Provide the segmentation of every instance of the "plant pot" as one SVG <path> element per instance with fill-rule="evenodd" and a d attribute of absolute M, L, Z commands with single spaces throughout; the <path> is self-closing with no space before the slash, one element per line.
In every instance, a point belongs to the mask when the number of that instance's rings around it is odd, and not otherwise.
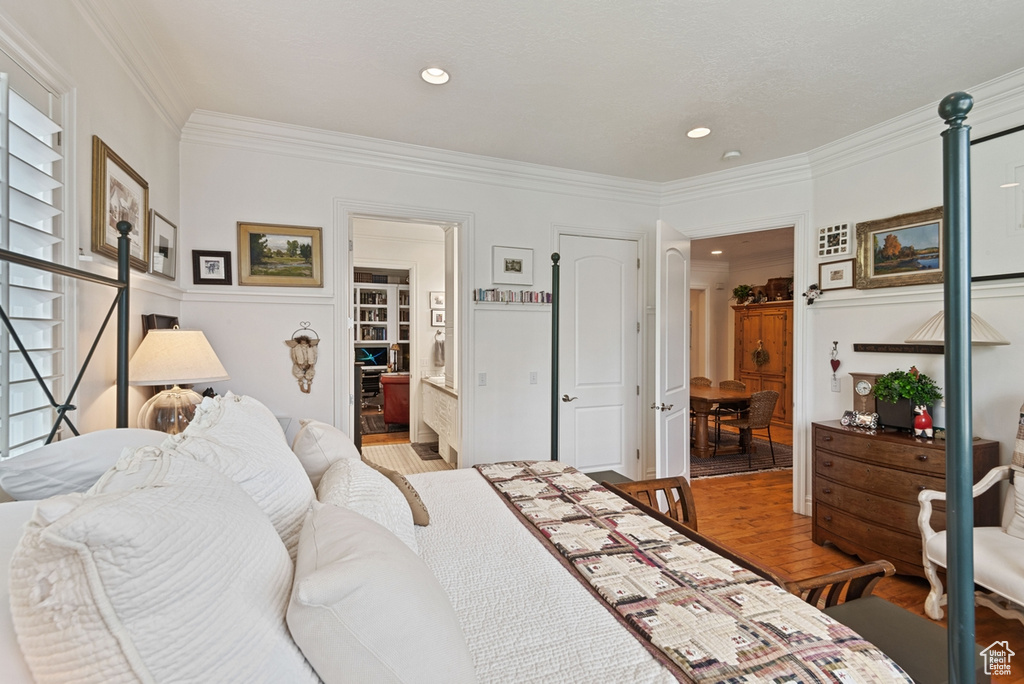
<path fill-rule="evenodd" d="M 878 414 L 880 425 L 887 427 L 910 431 L 912 431 L 915 416 L 914 407 L 909 399 L 904 398 L 895 403 L 886 402 L 879 400 L 876 401 L 876 410 Z M 930 412 L 932 407 L 928 407 Z"/>

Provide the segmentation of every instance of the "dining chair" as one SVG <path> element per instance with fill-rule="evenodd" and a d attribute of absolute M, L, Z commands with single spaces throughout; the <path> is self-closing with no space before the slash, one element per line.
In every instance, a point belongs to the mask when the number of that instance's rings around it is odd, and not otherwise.
<path fill-rule="evenodd" d="M 745 402 L 740 402 L 732 403 L 724 402 L 717 405 L 714 413 L 715 419 L 715 438 L 719 441 L 721 432 L 720 427 L 721 417 L 742 414 L 746 409 Z M 723 389 L 746 391 L 747 387 L 744 382 L 735 380 L 724 380 L 719 382 L 719 387 Z"/>
<path fill-rule="evenodd" d="M 691 387 L 711 387 L 713 384 L 711 379 L 701 376 L 691 376 L 690 381 Z M 692 441 L 695 429 L 695 413 L 691 408 L 690 413 L 691 441 Z"/>
<path fill-rule="evenodd" d="M 753 438 L 752 429 L 766 429 L 772 457 L 773 465 L 776 463 L 770 429 L 771 421 L 775 406 L 779 397 L 779 392 L 772 390 L 764 390 L 752 394 L 750 399 L 749 408 L 746 414 L 740 414 L 737 418 L 722 420 L 722 424 L 737 428 L 742 432 L 746 431 L 750 433 L 751 444 Z M 752 464 L 752 448 L 748 453 L 748 469 Z M 715 452 L 719 446 L 716 440 Z"/>

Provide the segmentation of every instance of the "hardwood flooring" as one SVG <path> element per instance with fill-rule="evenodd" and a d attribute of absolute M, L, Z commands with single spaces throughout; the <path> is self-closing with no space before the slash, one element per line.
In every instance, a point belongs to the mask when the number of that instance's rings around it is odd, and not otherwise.
<path fill-rule="evenodd" d="M 798 579 L 856 566 L 861 561 L 829 545 L 819 546 L 811 542 L 811 518 L 792 512 L 792 472 L 787 470 L 709 479 L 698 479 L 691 482 L 701 532 L 724 542 L 736 550 L 753 557 L 789 578 Z M 1024 627 L 1019 621 L 1002 618 L 987 608 L 977 607 L 976 612 L 976 640 L 983 648 L 996 641 L 1006 641 L 1017 656 L 1011 660 L 1011 676 L 993 677 L 992 682 L 1024 682 Z M 898 575 L 881 580 L 874 593 L 922 617 L 924 600 L 930 590 L 927 581 L 922 578 Z M 773 427 L 773 439 L 778 437 Z"/>

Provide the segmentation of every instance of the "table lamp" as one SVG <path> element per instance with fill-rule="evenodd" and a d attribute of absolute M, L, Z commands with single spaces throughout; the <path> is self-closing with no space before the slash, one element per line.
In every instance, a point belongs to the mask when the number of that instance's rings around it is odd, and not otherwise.
<path fill-rule="evenodd" d="M 178 385 L 192 385 L 197 383 L 228 380 L 229 376 L 202 331 L 173 329 L 150 330 L 130 360 L 129 379 L 131 385 L 150 386 L 172 385 L 151 398 L 143 405 L 138 418 L 138 427 L 158 430 L 173 434 L 182 432 L 194 416 L 196 407 L 202 400 L 202 396 L 190 388 L 183 388 Z"/>

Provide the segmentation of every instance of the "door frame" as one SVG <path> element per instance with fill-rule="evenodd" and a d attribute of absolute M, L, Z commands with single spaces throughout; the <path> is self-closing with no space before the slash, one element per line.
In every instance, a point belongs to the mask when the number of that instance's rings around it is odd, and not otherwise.
<path fill-rule="evenodd" d="M 653 476 L 655 461 L 653 452 L 654 436 L 653 420 L 644 423 L 643 400 L 653 389 L 653 361 L 653 349 L 648 349 L 648 342 L 654 343 L 649 330 L 653 322 L 654 311 L 653 302 L 653 293 L 649 292 L 651 286 L 648 277 L 651 243 L 651 235 L 646 232 L 563 224 L 552 224 L 552 252 L 557 252 L 561 236 L 623 240 L 636 242 L 639 261 L 637 297 L 637 311 L 640 328 L 637 358 L 637 377 L 641 392 L 636 398 L 636 421 L 640 459 L 638 470 L 645 480 Z M 547 264 L 550 269 L 550 258 Z"/>
<path fill-rule="evenodd" d="M 475 216 L 470 212 L 394 204 L 373 203 L 336 197 L 333 201 L 334 217 L 336 277 L 341 291 L 335 295 L 335 333 L 338 340 L 351 338 L 350 320 L 352 315 L 353 282 L 352 267 L 352 221 L 357 218 L 402 222 L 448 224 L 455 226 L 457 241 L 457 267 L 460 274 L 457 296 L 458 310 L 456 333 L 458 348 L 459 466 L 474 465 L 466 460 L 464 455 L 474 453 L 473 432 L 465 427 L 473 425 L 474 392 L 472 383 L 465 381 L 472 376 L 473 341 L 468 332 L 473 329 L 474 312 L 470 304 L 472 285 L 475 281 L 472 254 Z M 348 343 L 341 346 L 339 357 L 343 360 L 345 381 L 337 383 L 335 424 L 351 436 L 354 405 L 352 393 L 351 370 L 353 362 L 353 345 Z"/>
<path fill-rule="evenodd" d="M 805 357 L 805 351 L 808 347 L 809 330 L 806 321 L 806 307 L 800 305 L 799 299 L 795 299 L 793 310 L 793 488 L 792 506 L 795 513 L 811 516 L 812 507 L 811 462 L 811 432 L 808 416 L 807 402 L 810 395 L 807 383 L 812 374 L 806 368 L 809 362 Z M 817 243 L 811 232 L 809 211 L 793 214 L 755 219 L 700 228 L 680 228 L 692 240 L 750 232 L 778 229 L 792 226 L 794 234 L 793 255 L 794 291 L 805 291 L 809 283 L 817 281 L 817 271 L 809 278 L 813 264 L 817 263 L 814 253 Z"/>

